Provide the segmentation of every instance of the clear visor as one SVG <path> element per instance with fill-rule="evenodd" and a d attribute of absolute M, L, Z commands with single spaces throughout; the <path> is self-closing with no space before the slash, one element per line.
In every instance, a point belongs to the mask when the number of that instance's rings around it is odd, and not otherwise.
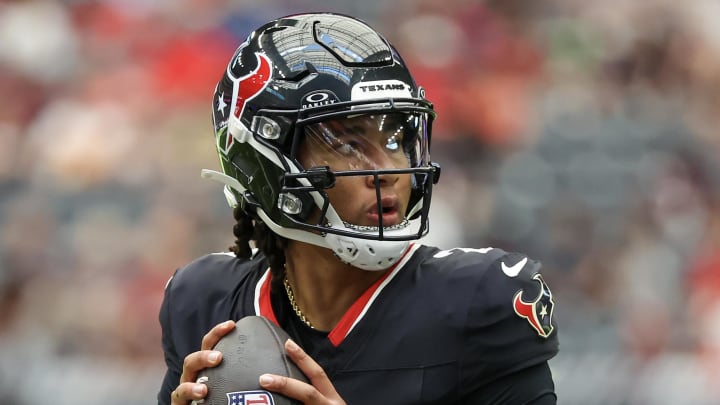
<path fill-rule="evenodd" d="M 299 151 L 298 159 L 305 168 L 325 166 L 336 172 L 366 170 L 406 169 L 426 166 L 428 161 L 427 148 L 426 114 L 420 113 L 394 112 L 382 114 L 369 114 L 351 115 L 310 124 L 305 127 L 305 137 Z"/>

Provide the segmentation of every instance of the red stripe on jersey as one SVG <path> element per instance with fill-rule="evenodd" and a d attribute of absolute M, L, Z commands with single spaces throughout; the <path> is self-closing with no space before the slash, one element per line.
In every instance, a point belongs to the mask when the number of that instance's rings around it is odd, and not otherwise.
<path fill-rule="evenodd" d="M 356 300 L 329 334 L 328 338 L 335 348 L 340 344 L 353 328 L 364 314 L 376 296 L 389 279 L 393 277 L 398 272 L 411 256 L 409 253 L 414 252 L 420 245 L 411 244 L 397 263 L 393 266 L 379 279 L 374 283 Z M 274 313 L 271 302 L 270 286 L 271 276 L 269 268 L 257 283 L 255 291 L 255 304 L 256 314 L 265 317 L 274 323 L 280 325 Z"/>
<path fill-rule="evenodd" d="M 271 282 L 272 276 L 269 268 L 260 280 L 256 289 L 256 297 L 258 297 L 256 303 L 256 313 L 259 315 L 264 317 L 279 326 L 279 324 L 273 310 L 271 300 Z"/>
<path fill-rule="evenodd" d="M 393 266 L 379 279 L 374 283 L 356 300 L 329 334 L 328 338 L 335 348 L 342 342 L 357 322 L 362 314 L 366 311 L 369 304 L 375 295 L 376 292 L 390 275 L 394 275 L 405 263 L 405 258 L 410 252 L 415 250 L 413 244 L 409 247 L 398 262 Z"/>

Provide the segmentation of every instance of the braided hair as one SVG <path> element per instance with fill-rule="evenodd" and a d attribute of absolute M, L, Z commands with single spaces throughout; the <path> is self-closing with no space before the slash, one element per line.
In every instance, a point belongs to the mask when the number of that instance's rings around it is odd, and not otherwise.
<path fill-rule="evenodd" d="M 283 283 L 285 275 L 285 250 L 288 240 L 276 234 L 271 230 L 262 222 L 258 220 L 253 220 L 240 206 L 236 206 L 233 211 L 233 216 L 236 222 L 233 228 L 233 233 L 236 238 L 235 245 L 229 248 L 238 258 L 248 259 L 252 257 L 252 252 L 250 242 L 254 240 L 257 248 L 264 253 L 269 262 L 271 273 L 271 289 L 277 291 L 283 288 Z"/>

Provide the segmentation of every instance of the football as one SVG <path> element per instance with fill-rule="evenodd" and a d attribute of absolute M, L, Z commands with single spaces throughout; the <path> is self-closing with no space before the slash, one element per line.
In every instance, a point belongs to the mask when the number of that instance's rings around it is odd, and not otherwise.
<path fill-rule="evenodd" d="M 285 353 L 284 343 L 290 336 L 277 325 L 262 316 L 248 316 L 237 321 L 235 329 L 226 335 L 213 348 L 222 353 L 222 361 L 218 366 L 202 370 L 198 375 L 198 381 L 207 385 L 208 392 L 203 404 L 214 405 L 236 405 L 251 404 L 274 405 L 299 405 L 299 402 L 273 392 L 267 391 L 260 387 L 258 380 L 260 375 L 267 373 L 285 376 L 308 382 L 306 377 Z"/>

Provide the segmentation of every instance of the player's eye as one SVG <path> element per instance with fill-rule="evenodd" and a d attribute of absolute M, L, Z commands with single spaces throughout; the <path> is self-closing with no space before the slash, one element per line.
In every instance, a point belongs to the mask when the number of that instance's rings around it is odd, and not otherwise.
<path fill-rule="evenodd" d="M 385 148 L 393 152 L 399 151 L 401 147 L 401 140 L 396 134 L 392 134 L 394 135 L 389 136 L 386 140 Z"/>
<path fill-rule="evenodd" d="M 345 137 L 342 139 L 336 139 L 333 145 L 333 149 L 337 152 L 343 155 L 350 155 L 358 153 L 361 147 L 359 140 L 353 137 Z"/>

